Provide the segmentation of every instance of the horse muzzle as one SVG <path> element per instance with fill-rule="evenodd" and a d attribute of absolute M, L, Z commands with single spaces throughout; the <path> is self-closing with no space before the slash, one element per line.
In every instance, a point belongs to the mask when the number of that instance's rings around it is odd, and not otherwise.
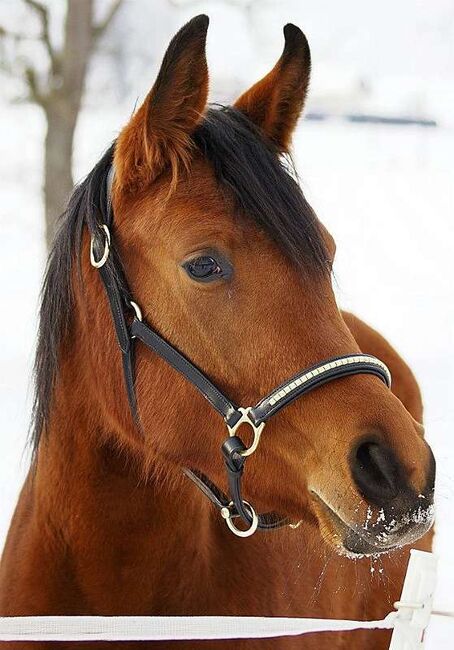
<path fill-rule="evenodd" d="M 320 493 L 312 490 L 313 504 L 319 521 L 320 529 L 326 541 L 332 544 L 340 554 L 355 558 L 391 552 L 406 545 L 414 542 L 430 530 L 434 521 L 434 492 L 435 462 L 431 451 L 425 490 L 419 493 L 401 479 L 393 481 L 390 473 L 386 481 L 375 472 L 375 482 L 370 476 L 362 482 L 354 480 L 362 498 L 362 506 L 346 510 L 342 507 L 336 507 Z M 373 453 L 377 452 L 375 457 L 384 462 L 382 457 L 375 448 Z M 360 519 L 356 520 L 359 512 Z"/>

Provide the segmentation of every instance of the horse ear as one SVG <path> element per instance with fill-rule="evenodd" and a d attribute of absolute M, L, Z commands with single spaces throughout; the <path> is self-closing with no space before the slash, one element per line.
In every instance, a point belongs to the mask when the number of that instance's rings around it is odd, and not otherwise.
<path fill-rule="evenodd" d="M 174 37 L 168 47 L 155 83 L 143 103 L 120 134 L 116 143 L 114 160 L 117 186 L 132 190 L 137 190 L 153 181 L 166 167 L 171 166 L 173 183 L 175 183 L 180 165 L 188 166 L 190 157 L 191 141 L 190 137 L 201 119 L 206 105 L 208 92 L 208 72 L 205 52 L 206 38 L 209 21 L 207 15 L 199 15 L 187 23 Z"/>
<path fill-rule="evenodd" d="M 273 69 L 263 78 L 242 95 L 235 103 L 235 107 L 246 115 L 253 122 L 260 127 L 275 144 L 283 151 L 287 150 L 290 144 L 291 136 L 297 121 L 303 109 L 309 83 L 311 63 L 310 49 L 306 37 L 300 29 L 292 24 L 287 24 L 284 28 L 285 45 L 282 55 Z"/>

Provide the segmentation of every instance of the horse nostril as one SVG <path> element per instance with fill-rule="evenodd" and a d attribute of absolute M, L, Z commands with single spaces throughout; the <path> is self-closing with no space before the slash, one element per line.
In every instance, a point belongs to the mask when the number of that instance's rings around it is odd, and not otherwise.
<path fill-rule="evenodd" d="M 370 502 L 380 506 L 385 505 L 391 500 L 396 497 L 399 491 L 399 475 L 398 471 L 399 467 L 398 462 L 392 451 L 388 448 L 375 441 L 367 441 L 360 444 L 352 456 L 351 469 L 353 478 L 362 496 Z"/>

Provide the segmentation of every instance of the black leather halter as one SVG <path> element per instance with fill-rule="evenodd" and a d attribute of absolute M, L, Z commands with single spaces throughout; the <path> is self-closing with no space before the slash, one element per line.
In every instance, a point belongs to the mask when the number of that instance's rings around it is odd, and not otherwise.
<path fill-rule="evenodd" d="M 354 374 L 372 374 L 381 379 L 387 386 L 391 386 L 391 375 L 385 364 L 374 356 L 363 354 L 352 354 L 328 359 L 298 373 L 276 388 L 252 407 L 243 408 L 238 406 L 222 393 L 201 370 L 147 324 L 143 320 L 141 311 L 137 303 L 132 299 L 121 263 L 116 253 L 112 240 L 113 214 L 111 203 L 111 187 L 114 173 L 112 167 L 106 179 L 107 208 L 104 217 L 106 223 L 88 224 L 91 235 L 90 258 L 92 266 L 98 269 L 107 294 L 117 338 L 122 355 L 125 382 L 129 403 L 134 420 L 140 426 L 135 388 L 134 355 L 135 344 L 137 340 L 153 351 L 195 386 L 224 420 L 229 434 L 221 447 L 227 473 L 230 495 L 230 499 L 203 474 L 196 470 L 184 469 L 185 473 L 218 508 L 232 532 L 241 537 L 249 536 L 257 530 L 267 530 L 293 524 L 273 513 L 257 515 L 253 507 L 242 498 L 241 483 L 246 458 L 256 451 L 265 423 L 274 415 L 300 397 L 330 381 Z M 251 446 L 247 448 L 236 432 L 244 423 L 252 427 L 253 439 Z M 237 529 L 233 521 L 237 516 L 243 519 L 250 527 L 246 530 Z"/>

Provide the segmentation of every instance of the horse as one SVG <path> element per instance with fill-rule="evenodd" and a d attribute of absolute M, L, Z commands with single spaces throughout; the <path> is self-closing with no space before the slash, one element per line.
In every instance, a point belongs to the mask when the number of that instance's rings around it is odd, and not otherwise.
<path fill-rule="evenodd" d="M 71 197 L 49 259 L 43 288 L 37 352 L 32 462 L 11 524 L 0 568 L 0 614 L 4 616 L 41 615 L 241 615 L 379 619 L 388 612 L 399 595 L 410 546 L 431 549 L 435 461 L 424 435 L 420 390 L 410 368 L 383 337 L 357 317 L 338 309 L 331 282 L 335 243 L 306 200 L 291 166 L 291 137 L 304 105 L 310 77 L 310 47 L 301 29 L 286 24 L 284 51 L 273 69 L 229 106 L 207 105 L 208 79 L 205 45 L 209 19 L 203 14 L 189 21 L 171 41 L 150 92 L 116 139 Z M 390 639 L 387 631 L 358 631 L 266 640 L 215 641 L 209 647 L 248 649 L 386 648 Z M 152 648 L 206 648 L 204 642 L 156 643 Z M 143 648 L 144 643 L 96 643 L 96 649 Z M 86 643 L 54 643 L 53 649 L 86 648 Z M 23 650 L 51 647 L 44 643 L 21 643 Z"/>

